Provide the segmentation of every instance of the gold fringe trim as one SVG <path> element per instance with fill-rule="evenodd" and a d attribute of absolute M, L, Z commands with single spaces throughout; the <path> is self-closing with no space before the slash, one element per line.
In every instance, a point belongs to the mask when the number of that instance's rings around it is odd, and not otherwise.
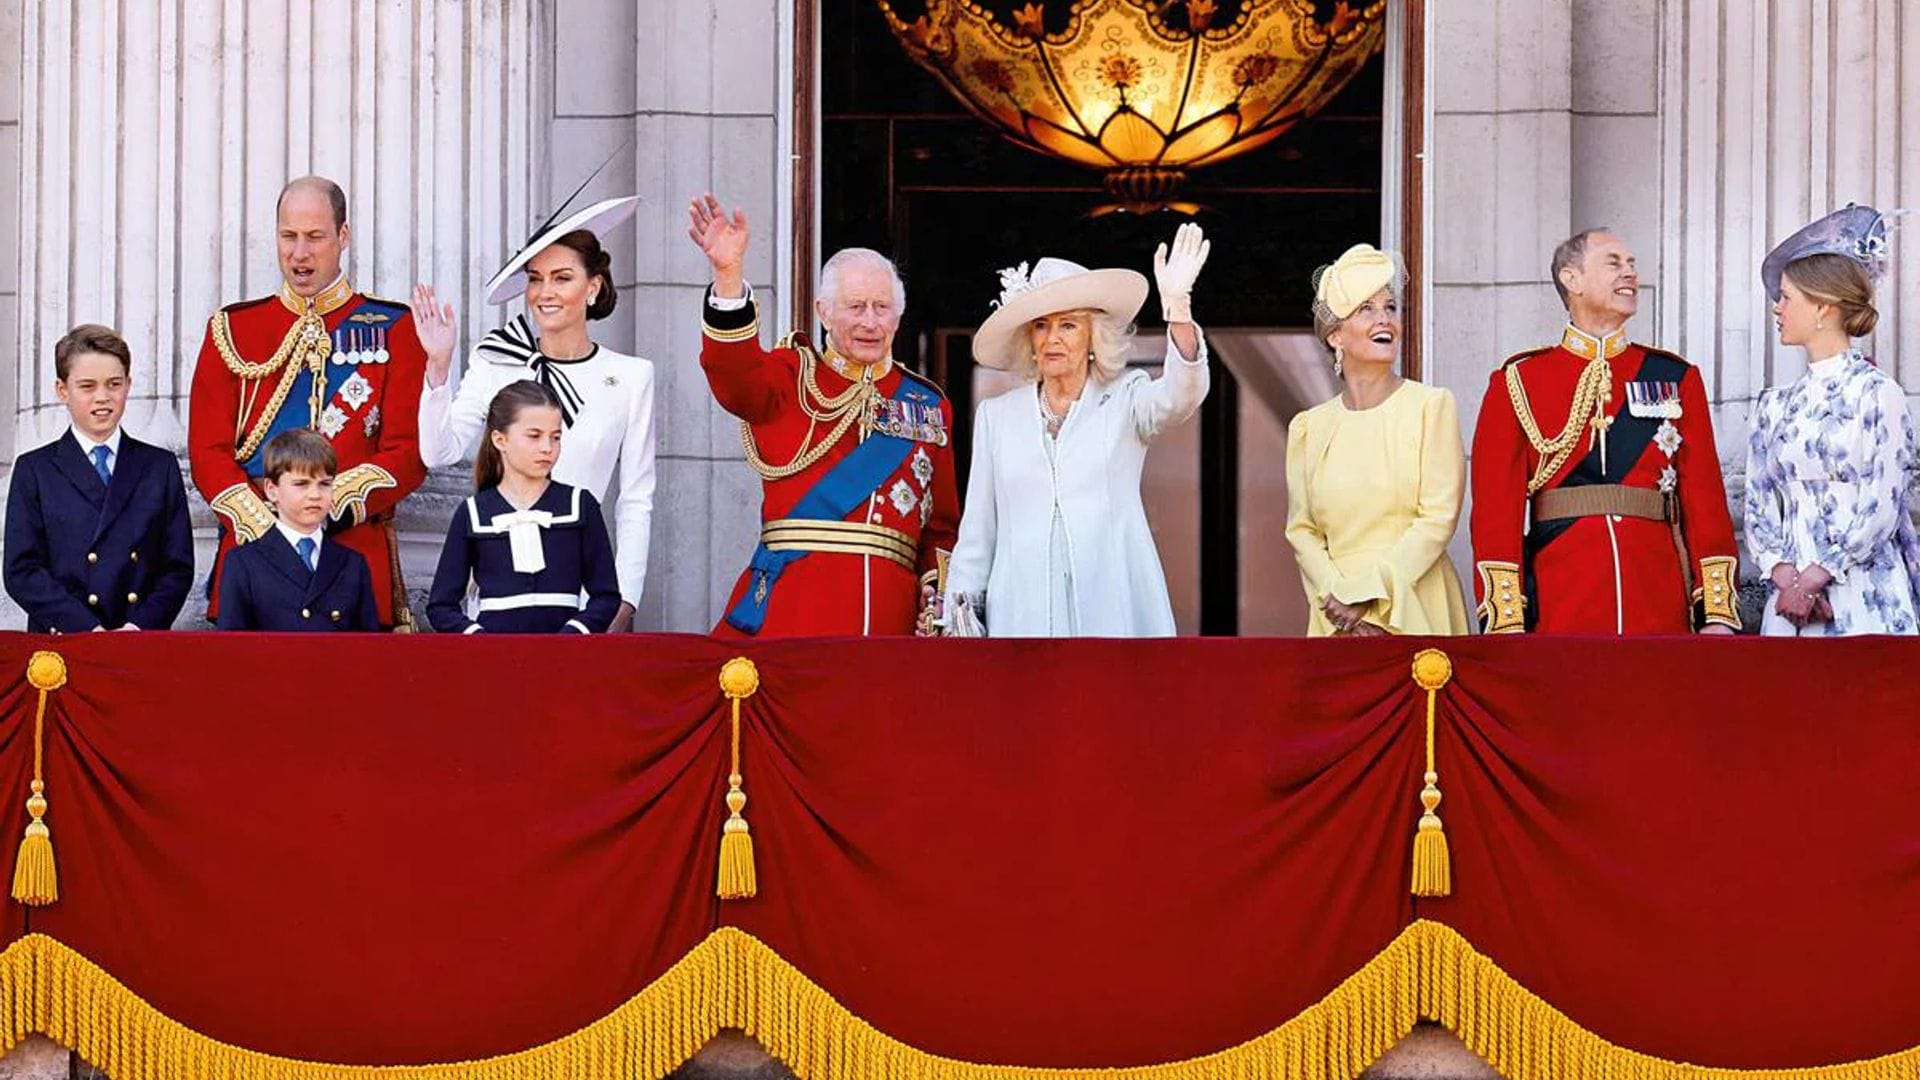
<path fill-rule="evenodd" d="M 117 1080 L 539 1080 L 609 1077 L 662 1080 L 726 1027 L 744 1030 L 804 1080 L 1215 1080 L 1354 1080 L 1424 1018 L 1440 1021 L 1508 1080 L 1908 1080 L 1920 1072 L 1920 1048 L 1854 1063 L 1786 1070 L 1713 1069 L 1667 1061 L 1618 1047 L 1585 1030 L 1523 987 L 1448 926 L 1417 921 L 1324 998 L 1284 1024 L 1235 1047 L 1188 1060 L 1140 1067 L 1064 1069 L 977 1064 L 925 1053 L 886 1035 L 856 1016 L 762 942 L 735 927 L 718 929 L 663 975 L 602 1019 L 548 1044 L 507 1055 L 458 1063 L 411 1066 L 359 1066 L 309 1062 L 241 1049 L 197 1033 L 163 1015 L 81 954 L 47 935 L 27 935 L 0 953 L 0 1050 L 10 1049 L 29 1033 L 45 1034 Z"/>

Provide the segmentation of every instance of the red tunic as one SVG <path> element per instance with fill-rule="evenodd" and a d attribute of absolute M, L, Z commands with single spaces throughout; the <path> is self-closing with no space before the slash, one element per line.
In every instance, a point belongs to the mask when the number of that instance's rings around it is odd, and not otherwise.
<path fill-rule="evenodd" d="M 933 579 L 939 550 L 950 550 L 957 534 L 959 505 L 950 440 L 952 408 L 941 394 L 938 438 L 918 439 L 903 463 L 876 486 L 844 520 L 883 526 L 908 536 L 917 552 L 913 569 L 876 555 L 813 551 L 787 567 L 772 589 L 758 637 L 817 635 L 912 634 L 920 608 L 921 585 Z M 802 407 L 801 354 L 792 347 L 761 349 L 753 302 L 735 313 L 707 307 L 701 363 L 720 406 L 747 424 L 760 455 L 768 466 L 785 466 L 811 437 L 816 445 L 830 434 L 833 424 L 812 422 Z M 819 478 L 847 456 L 862 440 L 857 421 L 809 467 L 787 478 L 763 478 L 763 523 L 785 518 Z M 824 362 L 813 365 L 815 386 L 830 399 L 853 387 L 853 382 Z M 875 384 L 880 394 L 891 396 L 907 378 L 939 391 L 920 377 L 893 365 Z M 728 610 L 742 599 L 755 575 L 743 573 L 728 598 Z M 713 631 L 718 636 L 741 637 L 742 633 L 724 620 Z"/>
<path fill-rule="evenodd" d="M 1560 345 L 1515 357 L 1492 376 L 1473 438 L 1471 536 L 1476 564 L 1476 595 L 1484 628 L 1491 632 L 1684 633 L 1708 622 L 1739 628 L 1735 593 L 1737 554 L 1703 382 L 1697 369 L 1675 355 L 1627 343 L 1622 330 L 1602 341 L 1570 327 Z M 1545 480 L 1544 489 L 1608 483 L 1669 493 L 1668 506 L 1676 507 L 1690 557 L 1691 589 L 1683 576 L 1672 523 L 1642 517 L 1606 515 L 1530 523 L 1528 483 L 1542 457 L 1522 427 L 1508 383 L 1508 368 L 1517 369 L 1538 432 L 1550 440 L 1566 427 L 1581 374 L 1596 351 L 1605 351 L 1611 375 L 1605 462 L 1586 424 L 1566 461 Z"/>
<path fill-rule="evenodd" d="M 190 397 L 188 450 L 193 483 L 221 520 L 220 544 L 209 585 L 209 618 L 218 615 L 218 581 L 226 552 L 271 530 L 275 516 L 254 485 L 262 471 L 264 445 L 274 433 L 296 427 L 312 427 L 327 435 L 339 459 L 328 538 L 363 555 L 371 572 L 378 618 L 383 626 L 393 627 L 397 610 L 405 627 L 411 625 L 401 588 L 391 524 L 394 507 L 423 481 L 426 472 L 417 448 L 417 408 L 426 362 L 407 306 L 354 293 L 343 279 L 312 299 L 312 309 L 325 325 L 310 351 L 296 340 L 280 364 L 267 367 L 298 324 L 307 303 L 283 288 L 279 295 L 230 305 L 212 319 L 195 368 Z M 306 362 L 317 351 L 320 384 L 316 396 L 314 370 Z M 285 378 L 288 392 L 276 393 Z"/>

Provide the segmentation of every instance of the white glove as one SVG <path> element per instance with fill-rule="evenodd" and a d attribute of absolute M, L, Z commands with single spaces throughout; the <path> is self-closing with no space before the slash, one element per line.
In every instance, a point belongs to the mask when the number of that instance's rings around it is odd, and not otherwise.
<path fill-rule="evenodd" d="M 1179 227 L 1173 239 L 1171 253 L 1166 243 L 1160 244 L 1154 255 L 1153 270 L 1161 300 L 1163 320 L 1169 325 L 1192 322 L 1190 301 L 1193 286 L 1210 253 L 1210 241 L 1205 240 L 1201 227 L 1196 223 L 1189 222 Z"/>

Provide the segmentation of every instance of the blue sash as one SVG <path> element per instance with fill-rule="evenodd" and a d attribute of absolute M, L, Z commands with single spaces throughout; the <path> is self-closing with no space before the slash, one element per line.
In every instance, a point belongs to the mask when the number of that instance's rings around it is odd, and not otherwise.
<path fill-rule="evenodd" d="M 840 521 L 869 498 L 879 485 L 900 468 L 917 444 L 911 439 L 876 431 L 817 480 L 785 516 L 790 519 Z M 723 621 L 742 633 L 754 635 L 762 628 L 774 587 L 788 566 L 811 553 L 803 551 L 772 552 L 762 543 L 756 547 L 749 564 L 750 580 L 739 601 L 728 610 Z M 938 405 L 938 396 L 920 387 L 905 375 L 890 399 L 923 407 Z"/>

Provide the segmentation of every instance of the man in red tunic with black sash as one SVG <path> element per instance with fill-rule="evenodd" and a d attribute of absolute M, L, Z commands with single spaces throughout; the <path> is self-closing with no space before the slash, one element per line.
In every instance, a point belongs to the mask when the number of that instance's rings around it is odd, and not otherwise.
<path fill-rule="evenodd" d="M 770 636 L 907 634 L 924 627 L 923 587 L 937 581 L 939 560 L 956 538 L 959 510 L 950 439 L 952 410 L 938 386 L 892 361 L 892 345 L 904 308 L 904 290 L 889 260 L 867 249 L 842 250 L 823 266 L 816 312 L 827 333 L 824 349 L 817 351 L 797 332 L 769 352 L 760 346 L 757 308 L 742 271 L 749 235 L 743 212 L 729 214 L 710 194 L 692 201 L 690 234 L 711 262 L 714 280 L 704 305 L 702 363 L 718 403 L 742 421 L 742 439 L 748 462 L 763 479 L 763 524 L 758 547 L 733 590 L 716 634 Z"/>
<path fill-rule="evenodd" d="M 1698 369 L 1676 355 L 1626 341 L 1624 325 L 1637 311 L 1638 279 L 1634 255 L 1616 235 L 1590 229 L 1559 245 L 1551 268 L 1571 321 L 1558 345 L 1511 357 L 1491 379 L 1473 439 L 1471 531 L 1480 619 L 1487 632 L 1664 633 L 1730 633 L 1740 628 L 1736 589 L 1737 554 L 1703 382 Z"/>
<path fill-rule="evenodd" d="M 193 482 L 220 520 L 220 546 L 209 583 L 209 619 L 218 615 L 220 573 L 228 552 L 273 530 L 276 517 L 257 489 L 266 441 L 288 428 L 313 428 L 330 440 L 339 460 L 326 539 L 361 553 L 371 571 L 378 617 L 382 627 L 412 629 L 391 524 L 394 509 L 426 476 L 417 445 L 417 410 L 426 356 L 408 306 L 354 292 L 340 265 L 348 239 L 345 194 L 330 180 L 307 176 L 286 185 L 276 210 L 281 287 L 275 295 L 229 305 L 212 317 L 193 377 L 189 411 L 189 459 Z M 452 349 L 450 320 L 442 346 Z"/>

